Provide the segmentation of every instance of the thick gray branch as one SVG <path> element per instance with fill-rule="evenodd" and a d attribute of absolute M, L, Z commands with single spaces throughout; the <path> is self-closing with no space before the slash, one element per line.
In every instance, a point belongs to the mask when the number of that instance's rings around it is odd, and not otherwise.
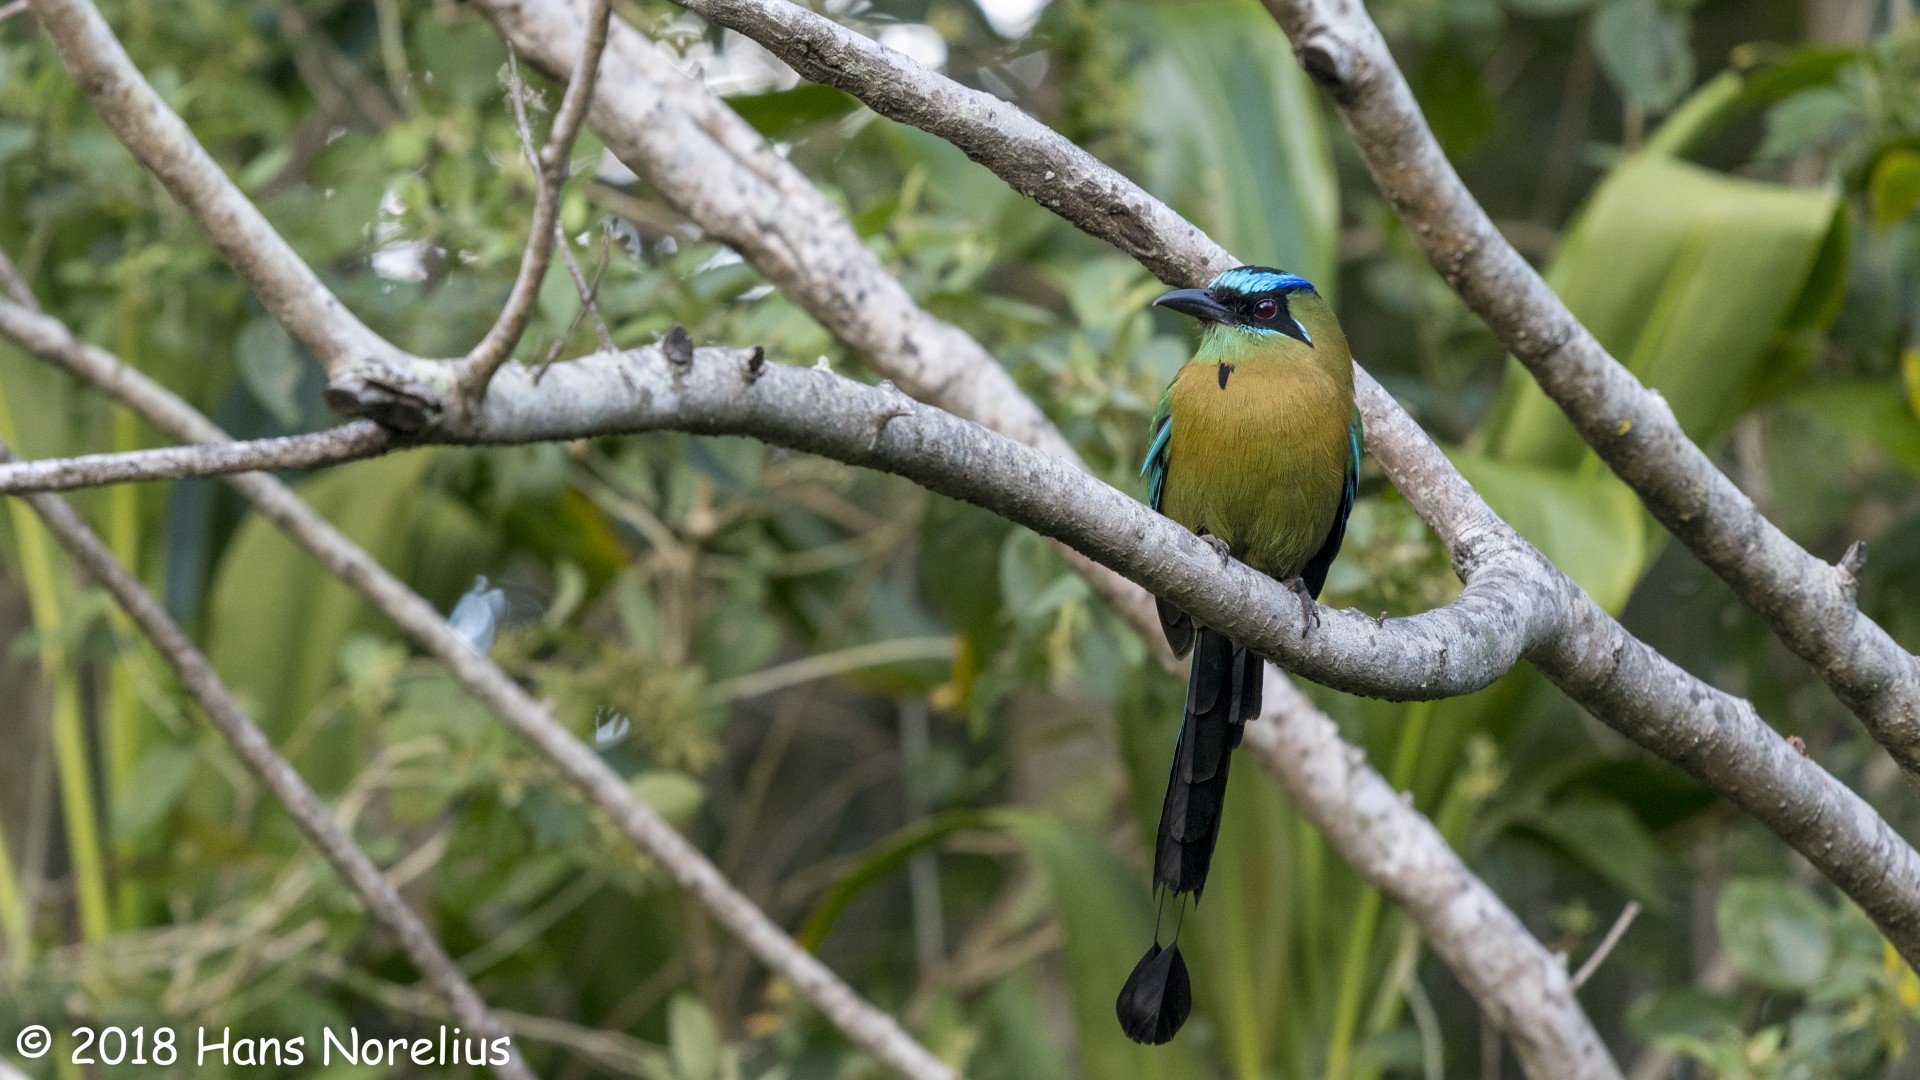
<path fill-rule="evenodd" d="M 375 863 L 357 844 L 290 764 L 276 750 L 221 681 L 206 657 L 74 510 L 55 494 L 27 495 L 27 500 L 59 543 L 106 590 L 147 637 L 243 763 L 281 803 L 304 834 L 359 897 L 373 917 L 392 933 L 409 959 L 446 1000 L 453 1020 L 492 1039 L 508 1034 L 456 964 Z M 535 1080 L 517 1051 L 499 1073 L 517 1080 Z M 0 461 L 14 460 L 10 450 L 0 443 Z"/>
<path fill-rule="evenodd" d="M 1773 524 L 1682 430 L 1666 402 L 1613 359 L 1518 252 L 1503 238 L 1444 156 L 1383 39 L 1358 0 L 1264 0 L 1293 42 L 1302 67 L 1333 97 L 1380 190 L 1391 200 L 1433 265 L 1524 365 L 1611 469 L 1633 488 L 1657 519 L 1765 619 L 1784 643 L 1807 661 L 1905 769 L 1920 773 L 1920 662 L 1856 607 L 1854 573 L 1812 556 Z"/>

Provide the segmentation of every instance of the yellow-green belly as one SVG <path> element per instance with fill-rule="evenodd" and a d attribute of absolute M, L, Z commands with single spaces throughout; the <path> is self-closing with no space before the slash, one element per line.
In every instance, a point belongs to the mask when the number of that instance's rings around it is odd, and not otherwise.
<path fill-rule="evenodd" d="M 1348 430 L 1353 410 L 1351 393 L 1313 365 L 1252 362 L 1235 366 L 1223 388 L 1216 364 L 1191 363 L 1175 377 L 1171 405 L 1172 426 L 1162 512 L 1189 529 L 1225 540 L 1237 558 L 1281 580 L 1298 575 L 1326 540 L 1339 509 L 1350 450 Z"/>

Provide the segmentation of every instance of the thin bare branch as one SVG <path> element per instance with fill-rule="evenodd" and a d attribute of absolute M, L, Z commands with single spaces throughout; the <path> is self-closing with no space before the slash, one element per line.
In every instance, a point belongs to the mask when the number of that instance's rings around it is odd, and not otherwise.
<path fill-rule="evenodd" d="M 537 156 L 529 157 L 536 176 L 536 199 L 532 225 L 518 276 L 493 326 L 463 362 L 459 388 L 462 395 L 474 402 L 483 396 L 496 371 L 507 362 L 531 320 L 538 291 L 548 269 L 556 241 L 565 250 L 565 239 L 557 235 L 559 209 L 572 147 L 593 98 L 602 55 L 607 44 L 612 0 L 590 0 L 583 42 L 548 137 Z M 516 55 L 509 49 L 510 98 L 523 143 L 531 143 Z"/>
<path fill-rule="evenodd" d="M 1596 948 L 1571 979 L 1571 988 L 1576 991 L 1585 985 L 1615 947 L 1642 910 L 1639 900 L 1629 901 Z"/>
<path fill-rule="evenodd" d="M 36 312 L 41 310 L 36 297 L 12 260 L 4 251 L 0 251 L 0 285 L 14 302 Z M 23 6 L 26 0 L 15 0 L 15 6 Z"/>
<path fill-rule="evenodd" d="M 1909 773 L 1920 774 L 1920 662 L 1855 606 L 1856 567 L 1828 564 L 1809 553 L 1773 524 L 1682 430 L 1667 402 L 1616 361 L 1497 229 L 1442 152 L 1390 51 L 1360 0 L 1263 0 L 1294 44 L 1299 63 L 1334 100 L 1378 186 L 1436 269 L 1524 366 L 1610 468 L 1636 492 L 1659 521 L 1771 626 L 1780 639 L 1809 664 Z"/>
<path fill-rule="evenodd" d="M 334 818 L 329 809 L 272 745 L 221 681 L 205 656 L 75 511 L 57 495 L 39 494 L 26 497 L 59 544 L 105 589 L 146 636 L 244 764 L 280 802 L 297 825 L 366 906 L 371 915 L 392 933 L 409 959 L 443 997 L 452 1020 L 492 1039 L 508 1034 L 433 935 L 402 898 L 397 888 Z M 516 1050 L 507 1064 L 496 1067 L 503 1076 L 535 1080 Z M 0 443 L 0 461 L 13 461 L 11 450 Z"/>
<path fill-rule="evenodd" d="M 594 274 L 590 280 L 584 274 L 560 223 L 555 222 L 555 241 L 582 302 L 583 309 L 593 321 L 600 346 L 604 352 L 619 351 L 598 307 L 597 296 L 601 280 L 607 266 L 609 247 L 603 243 Z"/>
<path fill-rule="evenodd" d="M 0 464 L 0 493 L 52 492 L 121 483 L 306 468 L 380 455 L 396 445 L 392 433 L 371 421 L 361 420 L 318 432 L 246 442 L 174 447 L 34 461 L 13 460 Z"/>
<path fill-rule="evenodd" d="M 14 0 L 0 7 L 0 22 L 4 22 L 29 10 L 28 0 Z"/>

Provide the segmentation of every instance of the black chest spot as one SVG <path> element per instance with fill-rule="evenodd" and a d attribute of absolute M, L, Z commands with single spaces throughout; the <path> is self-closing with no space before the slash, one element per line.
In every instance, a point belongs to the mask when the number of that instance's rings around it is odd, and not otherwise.
<path fill-rule="evenodd" d="M 1229 379 L 1234 370 L 1234 366 L 1227 363 L 1221 363 L 1217 365 L 1217 377 L 1219 387 L 1223 390 L 1227 388 Z"/>

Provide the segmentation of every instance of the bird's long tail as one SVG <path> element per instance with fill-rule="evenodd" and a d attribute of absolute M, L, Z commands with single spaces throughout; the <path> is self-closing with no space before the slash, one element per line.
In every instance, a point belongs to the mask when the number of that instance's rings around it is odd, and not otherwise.
<path fill-rule="evenodd" d="M 1156 889 L 1164 888 L 1181 905 L 1189 893 L 1196 902 L 1205 883 L 1221 822 L 1232 750 L 1240 744 L 1244 723 L 1261 712 L 1262 659 L 1204 626 L 1196 634 L 1184 715 L 1156 838 L 1153 875 Z M 1123 987 L 1115 1006 L 1124 1032 L 1138 1043 L 1159 1044 L 1169 1041 L 1186 1020 L 1192 1008 L 1188 972 L 1179 951 L 1177 927 L 1170 945 L 1160 946 L 1158 926 L 1154 942 Z"/>

